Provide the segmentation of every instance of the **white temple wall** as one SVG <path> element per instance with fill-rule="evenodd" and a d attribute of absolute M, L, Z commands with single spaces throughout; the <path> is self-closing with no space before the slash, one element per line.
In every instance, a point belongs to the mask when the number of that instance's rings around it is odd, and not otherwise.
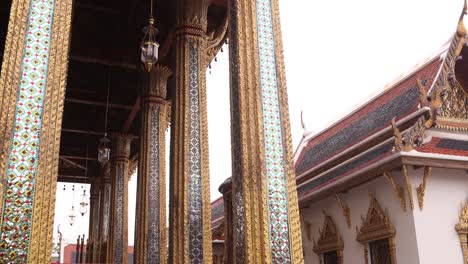
<path fill-rule="evenodd" d="M 409 169 L 410 178 L 412 183 L 415 206 L 413 213 L 416 229 L 416 233 L 420 263 L 438 263 L 463 264 L 463 257 L 458 236 L 455 230 L 455 226 L 459 219 L 459 214 L 462 202 L 466 201 L 468 197 L 468 173 L 463 170 L 433 168 L 432 173 L 428 176 L 425 193 L 423 210 L 419 209 L 416 189 L 422 181 L 423 175 L 423 168 L 415 170 Z"/>
<path fill-rule="evenodd" d="M 311 237 L 309 241 L 303 224 L 302 226 L 303 234 L 303 244 L 305 256 L 305 263 L 310 264 L 319 264 L 319 258 L 313 251 L 313 238 L 317 241 L 319 237 L 319 228 L 323 228 L 324 216 L 322 212 L 324 209 L 333 219 L 344 241 L 343 263 L 347 264 L 364 263 L 364 247 L 360 243 L 356 241 L 356 225 L 359 229 L 362 223 L 361 216 L 365 219 L 370 203 L 368 192 L 373 192 L 383 209 L 387 211 L 390 219 L 396 229 L 396 252 L 398 264 L 411 264 L 420 263 L 419 258 L 413 216 L 408 206 L 407 212 L 403 212 L 399 198 L 398 199 L 387 180 L 383 176 L 369 182 L 354 188 L 341 196 L 351 211 L 351 228 L 348 228 L 344 217 L 335 197 L 329 197 L 320 201 L 310 204 L 308 208 L 301 209 L 301 213 L 304 217 L 304 221 L 311 224 L 310 235 Z M 403 179 L 394 173 L 399 183 L 403 186 Z M 436 262 L 439 263 L 450 263 L 448 262 Z M 423 263 L 432 263 L 430 262 L 420 262 Z"/>

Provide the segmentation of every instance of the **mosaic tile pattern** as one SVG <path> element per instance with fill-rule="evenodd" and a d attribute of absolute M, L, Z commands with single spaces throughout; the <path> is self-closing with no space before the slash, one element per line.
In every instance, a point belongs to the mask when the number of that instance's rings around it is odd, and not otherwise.
<path fill-rule="evenodd" d="M 159 220 L 160 216 L 159 207 L 159 175 L 160 171 L 159 166 L 159 107 L 150 112 L 150 130 L 149 143 L 150 141 L 149 150 L 150 150 L 149 161 L 148 206 L 146 210 L 148 210 L 148 227 L 147 250 L 147 263 L 160 263 L 159 240 Z"/>
<path fill-rule="evenodd" d="M 189 52 L 189 163 L 188 161 L 189 169 L 188 211 L 189 253 L 188 251 L 190 264 L 199 264 L 203 263 L 203 249 L 202 196 L 201 165 L 200 154 L 201 156 L 200 141 L 200 112 L 199 89 L 199 79 L 198 72 L 199 68 L 198 55 L 198 49 L 190 45 Z"/>
<path fill-rule="evenodd" d="M 242 184 L 237 184 L 233 191 L 233 205 L 234 231 L 233 233 L 234 237 L 233 246 L 236 247 L 235 256 L 236 260 L 241 260 L 245 259 L 245 226 L 246 220 L 244 204 Z M 236 54 L 239 54 L 239 46 L 236 37 L 230 37 L 229 42 L 229 51 L 231 78 L 230 76 L 231 96 L 231 106 L 232 112 L 240 111 L 239 100 L 239 82 L 238 78 L 239 74 L 239 62 Z M 228 1 L 229 6 L 228 11 L 230 12 L 229 17 L 229 26 L 230 36 L 238 36 L 238 28 L 237 15 L 239 14 L 238 5 L 238 1 Z M 243 181 L 243 177 L 240 158 L 240 155 L 233 155 L 232 167 L 233 171 L 232 181 L 241 183 Z M 241 121 L 239 114 L 231 114 L 232 133 L 231 137 L 235 140 L 239 140 L 241 137 L 241 131 L 240 127 Z M 241 143 L 238 141 L 231 145 L 233 153 L 241 153 Z"/>
<path fill-rule="evenodd" d="M 267 183 L 267 199 L 270 229 L 270 239 L 271 257 L 273 263 L 291 263 L 291 257 L 289 236 L 288 205 L 284 159 L 284 149 L 283 145 L 281 119 L 276 71 L 276 67 L 273 24 L 272 17 L 271 0 L 256 0 L 257 29 L 258 39 L 258 45 L 260 64 L 260 69 L 263 121 L 265 152 Z"/>
<path fill-rule="evenodd" d="M 103 211 L 104 209 L 103 216 L 103 235 L 106 241 L 109 237 L 109 226 L 110 210 L 111 190 L 111 185 L 109 184 L 105 184 L 104 191 L 104 206 Z"/>
<path fill-rule="evenodd" d="M 117 194 L 117 199 L 115 205 L 115 218 L 114 235 L 115 233 L 114 240 L 115 238 L 114 245 L 114 264 L 118 264 L 123 263 L 123 254 L 122 249 L 124 248 L 123 243 L 123 233 L 124 229 L 123 224 L 124 213 L 128 213 L 124 211 L 124 190 L 125 172 L 125 168 L 124 164 L 120 163 L 117 166 L 117 180 L 116 184 Z"/>
<path fill-rule="evenodd" d="M 6 175 L 6 181 L 3 212 L 3 218 L 1 230 L 2 234 L 0 245 L 0 258 L 10 263 L 23 263 L 27 261 L 27 255 L 30 239 L 30 234 L 34 197 L 35 178 L 38 158 L 42 119 L 42 114 L 46 84 L 53 16 L 54 12 L 54 0 L 31 0 L 24 51 L 22 62 L 21 74 L 15 113 L 14 128 Z"/>

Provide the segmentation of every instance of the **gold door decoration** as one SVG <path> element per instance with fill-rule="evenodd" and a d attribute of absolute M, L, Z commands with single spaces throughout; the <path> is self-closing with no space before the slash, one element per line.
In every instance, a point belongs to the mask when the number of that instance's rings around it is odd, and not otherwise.
<path fill-rule="evenodd" d="M 364 246 L 364 253 L 365 263 L 368 264 L 368 243 L 374 241 L 385 239 L 388 239 L 391 258 L 391 263 L 396 264 L 396 250 L 395 239 L 396 231 L 392 223 L 391 223 L 387 212 L 383 210 L 379 203 L 373 194 L 369 192 L 370 205 L 365 220 L 364 218 L 361 227 L 357 231 L 357 236 L 356 240 Z"/>
<path fill-rule="evenodd" d="M 459 236 L 461 246 L 463 254 L 464 264 L 468 264 L 468 202 L 465 202 L 462 206 L 462 207 L 459 218 L 459 223 L 456 224 L 455 228 Z"/>
<path fill-rule="evenodd" d="M 333 220 L 331 216 L 323 212 L 325 217 L 323 226 L 321 230 L 319 228 L 319 238 L 316 244 L 314 239 L 314 245 L 313 250 L 319 257 L 322 264 L 322 254 L 329 252 L 336 251 L 338 259 L 338 264 L 343 264 L 343 255 L 344 243 Z"/>

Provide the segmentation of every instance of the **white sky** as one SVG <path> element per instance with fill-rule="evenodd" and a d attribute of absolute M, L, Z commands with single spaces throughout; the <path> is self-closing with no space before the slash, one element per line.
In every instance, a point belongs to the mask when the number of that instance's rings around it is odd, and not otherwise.
<path fill-rule="evenodd" d="M 446 43 L 455 31 L 457 21 L 463 5 L 463 0 L 394 0 L 390 1 L 358 0 L 313 1 L 309 0 L 280 0 L 281 18 L 291 121 L 294 148 L 298 144 L 303 132 L 300 123 L 300 111 L 304 110 L 304 120 L 308 131 L 316 133 L 322 130 L 383 90 L 385 86 L 406 73 L 419 63 L 424 61 Z M 228 51 L 218 54 L 218 62 L 213 62 L 211 74 L 207 73 L 207 82 L 211 192 L 212 201 L 220 196 L 216 188 L 231 174 Z M 133 244 L 134 208 L 135 198 L 129 198 L 129 244 Z M 57 201 L 56 219 L 55 227 L 60 221 L 63 225 L 68 225 L 66 218 L 69 206 L 61 207 Z M 136 180 L 132 179 L 129 184 L 129 197 L 135 197 Z M 78 233 L 71 232 L 63 234 L 75 239 Z M 62 199 L 61 186 L 59 184 L 57 200 Z M 86 228 L 83 221 L 78 229 Z"/>

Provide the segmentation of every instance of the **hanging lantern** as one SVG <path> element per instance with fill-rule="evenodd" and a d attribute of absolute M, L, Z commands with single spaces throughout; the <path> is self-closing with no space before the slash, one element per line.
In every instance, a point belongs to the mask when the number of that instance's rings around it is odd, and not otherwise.
<path fill-rule="evenodd" d="M 86 194 L 86 190 L 84 190 L 82 198 L 82 201 L 80 203 L 80 212 L 83 217 L 87 212 L 88 208 L 88 206 Z"/>
<path fill-rule="evenodd" d="M 99 140 L 98 155 L 98 161 L 102 164 L 104 164 L 108 162 L 110 158 L 110 150 L 109 145 L 110 141 L 107 137 L 107 134 L 105 134 L 104 137 Z"/>
<path fill-rule="evenodd" d="M 145 67 L 149 73 L 152 67 L 158 60 L 158 55 L 159 43 L 155 40 L 157 33 L 158 35 L 158 30 L 154 26 L 154 18 L 150 17 L 148 26 L 143 29 L 145 35 L 141 43 L 141 60 Z"/>
<path fill-rule="evenodd" d="M 76 216 L 73 204 L 72 207 L 70 211 L 70 213 L 68 217 L 69 217 L 69 222 L 70 226 L 74 226 L 73 225 L 75 222 Z"/>

